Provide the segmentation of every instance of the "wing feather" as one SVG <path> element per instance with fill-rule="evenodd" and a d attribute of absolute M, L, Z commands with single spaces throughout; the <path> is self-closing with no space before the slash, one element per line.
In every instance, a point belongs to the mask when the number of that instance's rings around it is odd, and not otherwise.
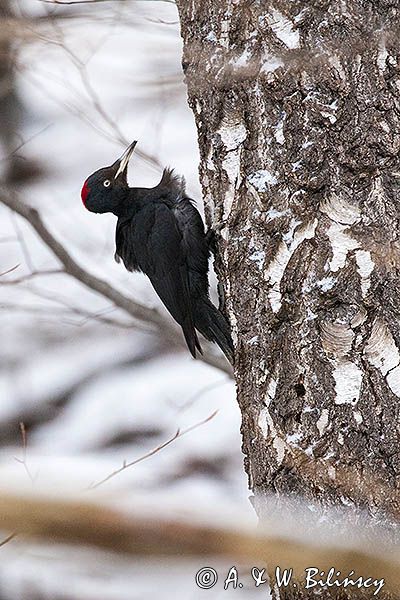
<path fill-rule="evenodd" d="M 193 309 L 189 286 L 188 269 L 185 248 L 177 221 L 172 211 L 165 203 L 155 203 L 138 212 L 132 222 L 134 228 L 135 250 L 136 259 L 140 268 L 149 278 L 156 292 L 172 316 L 182 327 L 186 341 L 193 356 L 200 347 L 194 326 Z"/>

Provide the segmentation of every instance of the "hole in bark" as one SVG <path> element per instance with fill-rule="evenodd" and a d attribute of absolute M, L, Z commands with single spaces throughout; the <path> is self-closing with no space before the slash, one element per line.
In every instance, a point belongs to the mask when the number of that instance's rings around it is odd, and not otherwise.
<path fill-rule="evenodd" d="M 298 397 L 302 397 L 305 396 L 306 392 L 306 390 L 303 384 L 301 383 L 297 383 L 299 384 L 295 384 L 294 388 L 296 393 Z"/>

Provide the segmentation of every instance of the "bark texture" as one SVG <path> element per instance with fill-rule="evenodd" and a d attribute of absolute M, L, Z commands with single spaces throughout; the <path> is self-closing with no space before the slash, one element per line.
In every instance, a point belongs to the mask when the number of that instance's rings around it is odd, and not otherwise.
<path fill-rule="evenodd" d="M 197 124 L 201 157 L 200 172 L 209 226 L 223 222 L 217 267 L 225 289 L 227 313 L 234 329 L 238 399 L 243 416 L 242 430 L 246 469 L 259 514 L 263 514 L 263 494 L 304 496 L 310 504 L 363 506 L 375 520 L 399 516 L 396 490 L 399 486 L 400 311 L 399 168 L 400 130 L 400 3 L 386 0 L 277 0 L 273 3 L 256 0 L 177 0 L 184 44 L 183 62 L 189 99 Z M 280 589 L 281 598 L 307 598 L 305 590 Z M 321 597 L 332 597 L 325 590 Z"/>

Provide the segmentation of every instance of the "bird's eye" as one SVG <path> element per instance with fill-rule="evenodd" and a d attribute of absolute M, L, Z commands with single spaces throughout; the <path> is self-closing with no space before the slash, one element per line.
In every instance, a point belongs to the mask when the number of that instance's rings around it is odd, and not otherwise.
<path fill-rule="evenodd" d="M 104 187 L 106 187 L 106 188 L 110 186 L 111 183 L 110 180 L 109 181 L 108 179 L 103 182 Z"/>

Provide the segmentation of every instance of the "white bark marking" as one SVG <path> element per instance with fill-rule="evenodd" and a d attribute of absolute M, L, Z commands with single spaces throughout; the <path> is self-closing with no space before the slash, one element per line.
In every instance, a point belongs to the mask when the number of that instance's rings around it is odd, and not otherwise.
<path fill-rule="evenodd" d="M 348 234 L 344 233 L 348 226 L 341 225 L 337 223 L 332 223 L 327 233 L 331 244 L 333 255 L 329 263 L 330 271 L 336 272 L 345 266 L 347 256 L 348 252 L 359 247 L 359 243 Z"/>
<path fill-rule="evenodd" d="M 354 224 L 360 220 L 361 216 L 359 207 L 352 204 L 344 198 L 337 195 L 337 194 L 333 194 L 328 198 L 321 202 L 320 207 L 320 211 L 327 215 L 332 221 L 346 225 L 350 225 Z"/>
<path fill-rule="evenodd" d="M 279 437 L 268 408 L 276 393 L 277 381 L 275 378 L 271 377 L 267 387 L 266 396 L 264 400 L 265 407 L 260 412 L 258 418 L 258 424 L 265 438 L 272 437 L 272 445 L 276 451 L 278 466 L 282 463 L 287 448 L 287 444 L 283 439 Z"/>
<path fill-rule="evenodd" d="M 361 287 L 362 295 L 364 298 L 367 294 L 371 285 L 370 276 L 372 273 L 375 265 L 371 258 L 371 255 L 369 251 L 361 250 L 357 250 L 355 254 L 358 268 L 357 270 L 360 276 L 361 280 Z"/>
<path fill-rule="evenodd" d="M 280 284 L 285 272 L 290 259 L 296 250 L 305 239 L 310 239 L 314 237 L 317 224 L 317 218 L 312 223 L 308 223 L 297 229 L 293 232 L 294 227 L 285 235 L 278 248 L 276 255 L 271 261 L 264 275 L 264 279 L 271 284 L 271 289 L 268 295 L 273 312 L 278 312 L 281 307 L 281 299 Z M 292 234 L 290 235 L 291 230 Z"/>
<path fill-rule="evenodd" d="M 247 136 L 247 130 L 242 122 L 232 123 L 225 121 L 221 125 L 217 132 L 220 136 L 221 140 L 225 147 L 226 155 L 222 163 L 222 167 L 227 174 L 230 185 L 225 193 L 224 204 L 223 219 L 227 220 L 231 211 L 236 189 L 240 183 L 240 163 L 241 145 Z"/>
<path fill-rule="evenodd" d="M 368 360 L 373 366 L 381 371 L 382 375 L 386 376 L 388 372 L 396 367 L 400 362 L 400 354 L 392 335 L 386 323 L 380 319 L 376 319 L 373 325 L 370 337 L 366 346 L 365 347 L 364 352 Z"/>
<path fill-rule="evenodd" d="M 396 396 L 400 397 L 400 366 L 396 366 L 390 373 L 389 372 L 386 378 L 388 384 L 390 388 Z"/>
<path fill-rule="evenodd" d="M 273 447 L 275 448 L 277 455 L 277 462 L 280 466 L 283 461 L 285 455 L 286 449 L 286 445 L 284 441 L 280 437 L 276 436 L 273 441 Z"/>
<path fill-rule="evenodd" d="M 266 55 L 263 60 L 262 67 L 261 65 L 260 73 L 271 73 L 273 72 L 280 67 L 284 65 L 282 61 L 279 57 L 271 55 Z"/>
<path fill-rule="evenodd" d="M 370 337 L 367 344 L 364 349 L 364 353 L 371 365 L 378 369 L 386 379 L 387 383 L 394 394 L 400 398 L 400 353 L 397 347 L 394 339 L 386 323 L 380 319 L 376 319 L 373 325 Z"/>
<path fill-rule="evenodd" d="M 269 408 L 264 408 L 260 411 L 258 419 L 258 425 L 260 428 L 263 434 L 264 438 L 267 438 L 269 434 L 270 427 L 269 422 L 271 419 L 268 409 Z"/>
<path fill-rule="evenodd" d="M 356 405 L 359 399 L 363 375 L 362 371 L 355 364 L 350 361 L 340 361 L 333 371 L 333 376 L 335 380 L 335 389 L 336 393 L 335 404 L 339 405 L 342 404 L 347 404 Z"/>
<path fill-rule="evenodd" d="M 270 14 L 266 16 L 267 21 L 275 35 L 290 49 L 294 49 L 299 47 L 300 36 L 298 30 L 294 29 L 294 24 L 285 16 L 276 9 L 272 9 Z"/>
<path fill-rule="evenodd" d="M 388 52 L 387 51 L 384 37 L 382 36 L 379 42 L 378 50 L 377 63 L 378 68 L 381 74 L 383 74 L 386 69 L 386 60 L 388 56 Z"/>
<path fill-rule="evenodd" d="M 326 429 L 328 425 L 329 419 L 329 410 L 327 409 L 323 409 L 319 418 L 316 424 L 317 428 L 319 432 L 320 436 L 322 436 Z"/>
<path fill-rule="evenodd" d="M 363 375 L 362 370 L 354 363 L 345 357 L 350 353 L 352 347 L 355 335 L 352 329 L 347 325 L 339 322 L 331 323 L 323 323 L 321 325 L 321 339 L 324 350 L 334 366 L 332 374 L 335 381 L 335 404 L 350 404 L 354 405 L 358 402 L 360 394 Z"/>
<path fill-rule="evenodd" d="M 236 150 L 241 143 L 246 139 L 247 135 L 247 131 L 245 125 L 241 122 L 239 122 L 232 124 L 226 122 L 222 124 L 217 133 L 219 134 L 224 145 L 226 150 Z"/>
<path fill-rule="evenodd" d="M 331 219 L 332 223 L 327 232 L 331 244 L 333 256 L 329 264 L 330 270 L 334 273 L 345 266 L 347 255 L 349 251 L 354 250 L 360 247 L 359 242 L 346 233 L 348 226 L 357 223 L 361 217 L 360 209 L 343 198 L 333 194 L 330 198 L 322 202 L 320 206 L 320 211 L 326 214 Z"/>
<path fill-rule="evenodd" d="M 277 386 L 277 380 L 273 378 L 272 377 L 268 384 L 266 392 L 266 397 L 265 402 L 266 406 L 269 406 L 270 402 L 275 398 Z"/>
<path fill-rule="evenodd" d="M 285 144 L 285 140 L 283 132 L 283 126 L 286 116 L 286 112 L 283 112 L 283 114 L 277 125 L 276 124 L 275 132 L 274 136 L 276 141 L 281 145 Z"/>

